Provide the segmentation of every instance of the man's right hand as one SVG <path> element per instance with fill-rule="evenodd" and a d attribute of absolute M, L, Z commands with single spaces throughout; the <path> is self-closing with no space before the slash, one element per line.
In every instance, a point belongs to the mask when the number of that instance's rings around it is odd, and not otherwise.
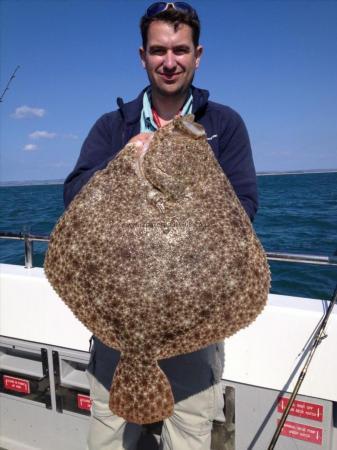
<path fill-rule="evenodd" d="M 151 133 L 140 133 L 130 139 L 128 143 L 134 143 L 139 142 L 148 146 L 153 137 L 154 133 L 150 132 Z"/>

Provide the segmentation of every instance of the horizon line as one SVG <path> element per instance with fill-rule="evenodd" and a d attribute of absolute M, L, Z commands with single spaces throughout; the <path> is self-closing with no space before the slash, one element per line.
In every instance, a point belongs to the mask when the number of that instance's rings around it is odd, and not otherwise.
<path fill-rule="evenodd" d="M 59 179 L 55 179 L 39 180 L 35 179 L 31 180 L 18 180 L 0 181 L 0 187 L 12 186 L 29 185 L 40 185 L 51 184 L 49 185 L 63 184 L 66 178 L 61 178 Z M 290 171 L 292 170 L 282 171 L 260 171 L 256 172 L 256 176 L 280 175 L 301 174 L 328 173 L 337 173 L 337 168 L 333 169 L 315 169 L 299 170 L 301 169 Z"/>

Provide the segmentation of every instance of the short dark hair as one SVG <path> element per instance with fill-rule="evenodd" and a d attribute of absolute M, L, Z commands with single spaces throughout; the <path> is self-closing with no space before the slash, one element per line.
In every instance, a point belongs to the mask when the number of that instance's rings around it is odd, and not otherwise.
<path fill-rule="evenodd" d="M 200 29 L 200 21 L 198 16 L 195 10 L 192 12 L 185 12 L 177 10 L 171 7 L 164 11 L 155 15 L 156 16 L 148 17 L 146 14 L 141 18 L 140 25 L 142 39 L 142 43 L 144 50 L 146 50 L 148 35 L 148 29 L 151 23 L 155 21 L 162 21 L 172 23 L 176 32 L 180 24 L 186 24 L 192 28 L 192 38 L 194 46 L 196 47 L 199 45 Z"/>

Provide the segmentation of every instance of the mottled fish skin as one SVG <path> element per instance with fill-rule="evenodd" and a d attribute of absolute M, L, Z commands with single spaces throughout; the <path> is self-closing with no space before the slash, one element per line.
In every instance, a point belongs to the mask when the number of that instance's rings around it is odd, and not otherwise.
<path fill-rule="evenodd" d="M 252 322 L 265 306 L 270 285 L 270 272 L 265 254 L 246 214 L 208 144 L 202 126 L 193 122 L 193 116 L 177 118 L 156 132 L 148 148 L 141 148 L 139 143 L 128 144 L 107 167 L 94 175 L 75 198 L 57 224 L 52 234 L 45 262 L 45 272 L 52 286 L 79 319 L 105 344 L 121 351 L 121 358 L 112 382 L 109 405 L 113 412 L 131 422 L 149 423 L 161 420 L 173 413 L 173 397 L 169 383 L 156 362 L 160 359 L 194 351 L 230 336 Z"/>

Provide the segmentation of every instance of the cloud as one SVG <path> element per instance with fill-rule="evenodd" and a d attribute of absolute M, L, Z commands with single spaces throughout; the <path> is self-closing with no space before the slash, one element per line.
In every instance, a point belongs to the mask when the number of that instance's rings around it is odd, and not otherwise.
<path fill-rule="evenodd" d="M 46 112 L 46 110 L 42 108 L 33 108 L 26 105 L 24 105 L 17 108 L 16 108 L 15 112 L 11 114 L 11 118 L 12 117 L 16 119 L 30 118 L 39 117 L 39 118 L 44 116 Z"/>
<path fill-rule="evenodd" d="M 37 140 L 38 139 L 44 138 L 45 139 L 54 139 L 57 135 L 57 134 L 53 132 L 41 131 L 36 131 L 29 134 L 29 138 Z"/>
<path fill-rule="evenodd" d="M 63 134 L 62 137 L 65 139 L 72 139 L 74 140 L 79 139 L 79 136 L 72 133 L 65 133 L 67 134 Z"/>
<path fill-rule="evenodd" d="M 35 144 L 26 144 L 23 149 L 25 151 L 33 151 L 37 149 L 37 145 Z"/>

